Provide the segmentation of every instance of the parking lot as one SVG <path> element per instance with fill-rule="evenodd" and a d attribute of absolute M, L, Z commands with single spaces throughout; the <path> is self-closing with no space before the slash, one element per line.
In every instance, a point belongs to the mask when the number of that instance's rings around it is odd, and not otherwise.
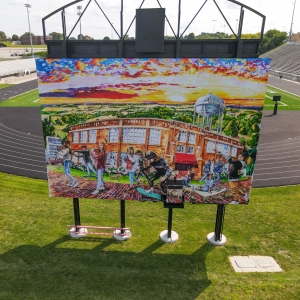
<path fill-rule="evenodd" d="M 31 53 L 31 48 L 30 46 L 28 47 L 0 47 L 0 58 L 19 58 L 23 55 L 26 54 Z M 39 52 L 47 49 L 45 48 L 33 48 L 33 52 Z M 15 53 L 19 54 L 21 55 L 13 55 L 13 56 L 11 55 Z M 27 53 L 26 51 L 27 48 Z"/>

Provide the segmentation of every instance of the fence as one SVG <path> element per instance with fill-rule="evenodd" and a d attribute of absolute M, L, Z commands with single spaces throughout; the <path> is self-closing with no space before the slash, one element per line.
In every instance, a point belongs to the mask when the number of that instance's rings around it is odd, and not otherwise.
<path fill-rule="evenodd" d="M 20 81 L 26 80 L 32 78 L 37 78 L 36 75 L 37 77 L 36 73 L 32 73 L 28 75 L 23 75 L 19 74 L 19 75 L 13 77 L 3 78 L 2 79 L 1 81 L 0 79 L 0 83 L 8 84 Z"/>
<path fill-rule="evenodd" d="M 300 75 L 284 72 L 270 69 L 269 74 L 269 75 L 273 75 L 273 76 L 285 79 L 291 80 L 296 82 L 300 82 Z"/>

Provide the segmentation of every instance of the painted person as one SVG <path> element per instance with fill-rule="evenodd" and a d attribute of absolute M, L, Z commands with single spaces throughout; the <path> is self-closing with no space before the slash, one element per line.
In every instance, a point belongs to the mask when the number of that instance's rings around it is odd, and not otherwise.
<path fill-rule="evenodd" d="M 137 180 L 134 176 L 135 173 L 138 168 L 139 164 L 139 159 L 137 155 L 135 154 L 134 153 L 134 148 L 132 147 L 128 147 L 127 150 L 126 158 L 125 159 L 126 165 L 126 169 L 128 173 L 130 182 L 130 189 L 134 188 L 133 187 L 133 183 L 136 182 L 137 182 Z"/>
<path fill-rule="evenodd" d="M 156 172 L 148 181 L 150 186 L 150 189 L 146 192 L 153 192 L 153 188 L 154 182 L 155 180 L 159 179 L 161 190 L 162 188 L 162 194 L 165 195 L 167 194 L 167 188 L 166 181 L 172 174 L 172 170 L 168 163 L 165 159 L 158 156 L 154 152 L 150 151 L 147 151 L 145 157 L 150 163 L 149 164 L 145 169 L 155 168 Z"/>
<path fill-rule="evenodd" d="M 240 173 L 242 169 L 246 168 L 246 165 L 245 160 L 248 156 L 247 153 L 243 152 L 238 155 L 237 159 L 232 158 L 223 153 L 219 151 L 218 153 L 223 157 L 224 157 L 226 161 L 230 164 L 230 169 L 228 175 L 229 186 L 230 186 L 232 193 L 234 197 L 234 201 L 240 202 L 239 201 L 239 195 L 240 193 L 238 188 L 239 180 Z"/>
<path fill-rule="evenodd" d="M 137 178 L 136 176 L 137 181 L 138 179 L 141 175 L 145 177 L 148 180 L 149 179 L 147 174 L 144 170 L 144 155 L 142 151 L 143 150 L 136 150 L 135 154 L 137 155 L 138 159 L 138 169 L 136 170 Z M 139 184 L 139 181 L 138 182 Z"/>
<path fill-rule="evenodd" d="M 213 170 L 217 177 L 216 180 L 220 181 L 221 179 L 221 174 L 223 170 L 224 164 L 222 160 L 223 159 L 217 159 L 215 164 L 214 165 L 214 170 Z"/>
<path fill-rule="evenodd" d="M 206 160 L 204 164 L 202 169 L 203 169 L 204 174 L 202 178 L 199 180 L 200 182 L 206 179 L 209 174 L 211 170 L 210 171 L 211 167 L 211 162 L 210 160 Z"/>
<path fill-rule="evenodd" d="M 91 194 L 95 195 L 99 193 L 99 191 L 105 190 L 104 182 L 103 178 L 103 174 L 105 169 L 106 159 L 106 155 L 107 157 L 105 145 L 104 143 L 99 143 L 98 147 L 99 148 L 94 151 L 92 149 L 91 153 L 91 157 L 92 156 L 94 160 L 95 166 L 97 173 L 97 185 L 96 190 Z"/>
<path fill-rule="evenodd" d="M 195 175 L 192 167 L 188 172 L 186 176 L 184 176 L 183 180 L 183 184 L 188 187 L 190 187 L 190 182 L 194 179 L 194 175 Z"/>
<path fill-rule="evenodd" d="M 211 193 L 214 189 L 215 181 L 213 178 L 213 173 L 210 173 L 205 180 L 205 182 L 204 186 L 201 187 L 201 190 L 205 192 Z"/>
<path fill-rule="evenodd" d="M 63 147 L 61 150 L 57 151 L 57 154 L 62 156 L 63 157 L 64 173 L 69 179 L 70 180 L 69 184 L 67 184 L 68 186 L 77 187 L 79 184 L 72 176 L 70 172 L 70 168 L 72 156 L 72 153 L 69 140 L 65 140 Z"/>
<path fill-rule="evenodd" d="M 86 167 L 88 173 L 87 177 L 90 177 L 91 175 L 91 170 L 97 177 L 97 173 L 93 165 L 93 163 L 91 157 L 90 151 L 88 150 L 87 149 L 85 145 L 84 145 L 81 147 L 82 149 L 83 150 L 78 153 L 80 154 L 76 154 L 77 151 L 75 151 L 73 155 L 80 158 L 80 156 L 83 160 Z"/>

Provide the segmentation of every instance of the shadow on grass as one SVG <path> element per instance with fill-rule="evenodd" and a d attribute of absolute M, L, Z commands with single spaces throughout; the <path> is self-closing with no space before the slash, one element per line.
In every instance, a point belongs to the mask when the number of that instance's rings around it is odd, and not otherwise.
<path fill-rule="evenodd" d="M 203 244 L 200 249 L 189 255 L 156 253 L 165 244 L 159 240 L 140 252 L 127 252 L 123 248 L 123 244 L 111 238 L 84 238 L 84 240 L 73 240 L 66 236 L 44 247 L 24 245 L 0 255 L 0 299 L 7 299 L 115 299 L 195 299 L 212 283 L 207 278 L 205 262 L 206 255 L 215 247 L 207 243 Z M 94 242 L 98 244 L 92 249 L 79 249 L 85 247 Z M 121 251 L 109 250 L 109 246 L 119 247 Z"/>

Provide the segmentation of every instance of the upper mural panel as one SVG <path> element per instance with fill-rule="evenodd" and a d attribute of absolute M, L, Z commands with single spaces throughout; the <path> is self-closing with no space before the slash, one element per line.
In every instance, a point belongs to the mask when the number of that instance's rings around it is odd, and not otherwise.
<path fill-rule="evenodd" d="M 248 203 L 260 129 L 260 124 L 269 68 L 270 59 L 37 59 L 38 77 L 50 194 L 55 197 L 114 199 L 123 199 L 145 201 L 149 200 L 173 202 L 214 203 L 222 204 L 233 203 Z"/>

